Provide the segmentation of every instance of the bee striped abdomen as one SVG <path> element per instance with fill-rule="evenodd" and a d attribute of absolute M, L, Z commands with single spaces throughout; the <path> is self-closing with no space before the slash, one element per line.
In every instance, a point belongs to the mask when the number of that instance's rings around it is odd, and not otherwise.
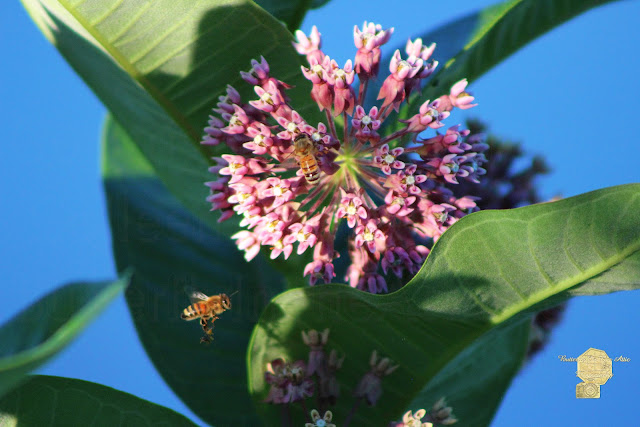
<path fill-rule="evenodd" d="M 207 309 L 207 305 L 204 303 L 196 303 L 191 305 L 184 309 L 181 315 L 181 319 L 191 320 L 201 316 L 206 313 Z"/>
<path fill-rule="evenodd" d="M 319 181 L 320 175 L 320 171 L 316 160 L 313 155 L 308 155 L 301 158 L 299 162 L 302 171 L 306 179 L 309 184 L 315 184 Z"/>

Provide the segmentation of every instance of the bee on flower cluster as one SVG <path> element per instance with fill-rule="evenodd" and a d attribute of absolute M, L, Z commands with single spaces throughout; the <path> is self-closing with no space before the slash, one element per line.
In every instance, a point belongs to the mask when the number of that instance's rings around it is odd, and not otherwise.
<path fill-rule="evenodd" d="M 307 182 L 312 185 L 316 185 L 319 181 L 320 173 L 317 159 L 316 158 L 317 149 L 315 143 L 308 134 L 302 132 L 295 136 L 294 141 L 294 154 L 304 176 Z"/>
<path fill-rule="evenodd" d="M 210 343 L 213 339 L 213 328 L 215 320 L 219 319 L 218 315 L 231 308 L 230 298 L 225 293 L 209 296 L 197 291 L 189 290 L 188 293 L 192 304 L 185 308 L 181 314 L 181 318 L 187 321 L 191 321 L 196 319 L 200 319 L 200 323 L 205 334 L 205 336 L 201 338 L 200 343 Z"/>
<path fill-rule="evenodd" d="M 486 172 L 483 167 L 487 146 L 480 135 L 455 124 L 440 132 L 453 110 L 475 107 L 474 98 L 466 89 L 468 82 L 464 78 L 433 100 L 424 99 L 412 116 L 397 119 L 402 104 L 419 97 L 420 89 L 439 63 L 431 58 L 436 44 L 423 44 L 422 39 L 408 40 L 402 55 L 399 48 L 391 57 L 388 77 L 379 80 L 381 48 L 390 38 L 394 29 L 365 22 L 362 28 L 354 27 L 355 57 L 341 66 L 321 49 L 320 32 L 313 26 L 310 36 L 297 30 L 294 48 L 307 59 L 308 66 L 301 66 L 302 75 L 312 83 L 310 98 L 323 118 L 321 122 L 311 122 L 295 109 L 286 91 L 293 87 L 271 75 L 268 59 L 253 60 L 249 72 L 239 72 L 243 80 L 254 88 L 256 99 L 243 100 L 239 91 L 230 86 L 214 108 L 201 144 L 222 148 L 224 154 L 214 157 L 215 165 L 208 170 L 217 178 L 207 183 L 212 211 L 218 211 L 220 222 L 239 214 L 241 230 L 232 237 L 249 262 L 266 246 L 272 259 L 313 251 L 313 259 L 303 269 L 311 285 L 331 282 L 337 274 L 333 261 L 342 255 L 336 248 L 345 248 L 351 261 L 342 277 L 350 286 L 373 293 L 388 292 L 387 276 L 417 273 L 430 251 L 429 247 L 457 220 L 478 209 L 476 198 L 467 194 L 455 194 L 452 189 L 465 180 L 476 184 Z M 377 101 L 370 105 L 367 90 L 377 90 Z M 338 233 L 336 227 L 348 228 L 347 233 Z M 435 136 L 426 136 L 426 130 L 435 132 Z M 297 163 L 286 161 L 293 155 Z M 335 242 L 346 237 L 347 242 Z"/>

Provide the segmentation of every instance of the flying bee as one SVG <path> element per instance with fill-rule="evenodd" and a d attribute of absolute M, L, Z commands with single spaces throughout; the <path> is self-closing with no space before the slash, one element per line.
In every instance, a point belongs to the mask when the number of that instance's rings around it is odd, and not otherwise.
<path fill-rule="evenodd" d="M 202 328 L 206 335 L 200 339 L 200 343 L 209 343 L 213 338 L 213 330 L 214 322 L 218 319 L 218 315 L 231 308 L 230 298 L 226 294 L 222 293 L 217 295 L 209 296 L 197 291 L 188 290 L 188 294 L 192 304 L 183 310 L 181 317 L 184 320 L 191 321 L 199 318 Z"/>
<path fill-rule="evenodd" d="M 312 185 L 316 185 L 318 183 L 320 176 L 320 172 L 317 160 L 316 158 L 317 150 L 315 143 L 310 136 L 306 133 L 301 132 L 295 136 L 293 146 L 294 144 L 294 155 L 304 175 L 307 182 Z"/>

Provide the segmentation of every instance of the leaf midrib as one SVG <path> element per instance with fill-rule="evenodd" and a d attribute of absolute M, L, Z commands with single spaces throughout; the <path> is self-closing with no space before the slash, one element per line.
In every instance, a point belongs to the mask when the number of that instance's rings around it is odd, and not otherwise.
<path fill-rule="evenodd" d="M 640 251 L 640 239 L 633 244 L 607 259 L 588 268 L 576 275 L 560 281 L 554 285 L 533 293 L 525 300 L 520 303 L 513 304 L 504 310 L 499 314 L 490 317 L 490 321 L 493 326 L 497 325 L 503 322 L 521 312 L 559 293 L 567 290 L 599 275 L 619 264 L 624 261 L 635 253 Z M 533 253 L 531 246 L 530 251 Z"/>

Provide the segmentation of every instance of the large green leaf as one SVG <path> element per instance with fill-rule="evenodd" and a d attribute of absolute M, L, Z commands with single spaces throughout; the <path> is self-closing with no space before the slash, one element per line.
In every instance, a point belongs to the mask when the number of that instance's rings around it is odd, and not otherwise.
<path fill-rule="evenodd" d="M 527 44 L 548 31 L 593 8 L 616 0 L 510 0 L 483 9 L 436 28 L 425 31 L 418 36 L 426 43 L 436 42 L 433 58 L 439 61 L 440 65 L 419 96 L 413 97 L 409 106 L 400 113 L 403 117 L 414 113 L 422 102 L 435 99 L 448 93 L 454 83 L 465 78 L 472 82 Z M 374 103 L 383 80 L 371 81 L 366 101 Z M 381 70 L 388 70 L 390 55 L 383 59 Z M 405 44 L 395 46 L 404 54 Z M 400 124 L 395 120 L 387 119 L 386 123 Z"/>
<path fill-rule="evenodd" d="M 294 31 L 298 29 L 306 14 L 309 8 L 313 7 L 312 0 L 255 0 L 257 3 L 275 17 L 275 18 L 285 22 L 290 31 Z"/>
<path fill-rule="evenodd" d="M 354 424 L 362 425 L 368 420 L 397 420 L 405 408 L 429 407 L 440 395 L 446 395 L 462 425 L 487 425 L 504 392 L 524 357 L 531 314 L 575 295 L 592 295 L 640 288 L 640 183 L 605 189 L 560 201 L 506 211 L 484 211 L 464 217 L 441 237 L 418 275 L 400 291 L 387 295 L 372 295 L 339 285 L 291 290 L 277 297 L 265 310 L 254 332 L 250 354 L 251 386 L 257 400 L 263 398 L 267 390 L 263 376 L 266 363 L 280 356 L 290 359 L 306 359 L 307 350 L 300 340 L 300 330 L 331 328 L 329 348 L 336 348 L 347 357 L 338 377 L 342 387 L 342 396 L 334 413 L 339 423 L 351 406 L 351 391 L 366 370 L 369 354 L 373 349 L 399 363 L 400 369 L 383 379 L 384 393 L 376 407 L 358 409 Z M 267 415 L 275 416 L 265 404 L 260 404 Z"/>
<path fill-rule="evenodd" d="M 103 385 L 76 379 L 37 375 L 29 378 L 27 382 L 0 399 L 0 425 L 5 427 L 24 426 L 82 426 L 86 425 L 101 426 L 195 426 L 195 424 L 182 415 L 174 411 L 124 392 Z"/>
<path fill-rule="evenodd" d="M 165 185 L 188 209 L 212 228 L 218 230 L 217 215 L 211 213 L 205 199 L 208 190 L 201 184 L 213 178 L 207 171 L 212 151 L 199 143 L 211 109 L 229 84 L 235 86 L 247 101 L 256 97 L 251 87 L 240 79 L 239 71 L 249 69 L 251 59 L 263 56 L 269 61 L 272 74 L 295 87 L 288 92 L 295 107 L 311 122 L 323 119 L 317 109 L 309 108 L 310 83 L 300 73 L 301 59 L 291 45 L 292 36 L 277 20 L 249 0 L 206 0 L 195 2 L 191 0 L 21 0 L 37 25 L 103 102 L 149 161 Z"/>
<path fill-rule="evenodd" d="M 128 280 L 127 278 L 112 282 L 92 283 L 72 283 L 54 290 L 17 314 L 0 328 L 0 396 L 22 381 L 26 375 L 63 349 L 90 321 L 106 307 L 108 303 L 126 287 Z"/>
<path fill-rule="evenodd" d="M 216 425 L 247 425 L 257 421 L 247 386 L 246 352 L 251 332 L 263 308 L 273 296 L 284 289 L 283 278 L 272 271 L 261 256 L 248 264 L 230 239 L 212 230 L 184 209 L 155 176 L 151 167 L 121 127 L 112 120 L 107 119 L 103 140 L 103 173 L 112 233 L 113 247 L 118 270 L 134 267 L 136 272 L 125 295 L 141 341 L 155 366 L 168 384 L 189 407 L 204 420 Z M 210 294 L 240 292 L 232 298 L 232 309 L 222 314 L 215 324 L 214 341 L 209 346 L 198 343 L 203 332 L 197 322 L 186 322 L 180 319 L 180 312 L 190 304 L 186 291 L 188 287 Z"/>

